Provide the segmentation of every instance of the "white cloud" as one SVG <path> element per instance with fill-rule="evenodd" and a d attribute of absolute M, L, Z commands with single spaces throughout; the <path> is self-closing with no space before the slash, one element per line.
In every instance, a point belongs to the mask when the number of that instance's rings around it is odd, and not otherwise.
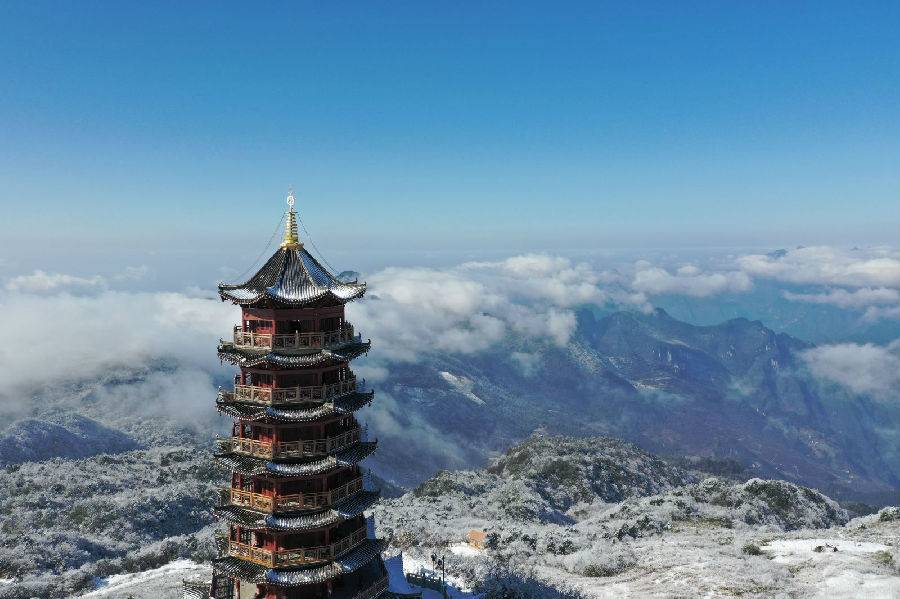
<path fill-rule="evenodd" d="M 229 304 L 181 293 L 116 292 L 106 288 L 103 277 L 82 277 L 40 271 L 9 280 L 0 302 L 5 318 L 4 336 L 13 342 L 0 345 L 0 361 L 5 367 L 4 397 L 11 401 L 21 396 L 21 391 L 59 382 L 89 379 L 120 367 L 140 366 L 153 361 L 168 361 L 181 367 L 211 372 L 219 368 L 214 345 L 239 319 L 237 308 Z M 495 263 L 471 263 L 448 269 L 388 268 L 369 278 L 370 298 L 349 306 L 349 316 L 359 331 L 376 340 L 377 356 L 363 367 L 364 375 L 381 381 L 387 376 L 383 365 L 394 360 L 418 360 L 423 354 L 434 351 L 464 353 L 484 351 L 511 334 L 522 335 L 538 343 L 566 345 L 576 326 L 574 307 L 586 303 L 603 304 L 614 297 L 599 287 L 600 274 L 585 264 L 575 264 L 564 258 L 530 254 Z M 146 270 L 138 267 L 124 271 L 123 278 L 142 277 Z M 72 294 L 71 290 L 90 290 L 90 294 Z M 636 296 L 618 292 L 628 302 Z"/>
<path fill-rule="evenodd" d="M 98 275 L 90 277 L 80 277 L 66 274 L 54 273 L 48 273 L 42 270 L 37 270 L 31 274 L 13 277 L 7 281 L 5 287 L 7 291 L 27 293 L 42 293 L 55 292 L 67 290 L 73 291 L 96 290 L 105 287 L 105 279 Z"/>
<path fill-rule="evenodd" d="M 896 319 L 900 318 L 900 305 L 887 307 L 881 307 L 873 306 L 866 309 L 864 313 L 864 319 L 871 321 L 875 321 L 883 319 Z"/>
<path fill-rule="evenodd" d="M 471 353 L 485 351 L 510 335 L 520 335 L 538 344 L 566 345 L 577 325 L 574 309 L 583 304 L 603 305 L 611 300 L 633 305 L 643 301 L 643 295 L 601 288 L 602 274 L 586 264 L 546 255 L 524 255 L 497 262 L 468 263 L 449 269 L 387 268 L 369 277 L 370 299 L 349 305 L 349 316 L 361 333 L 375 340 L 377 351 L 363 368 L 362 374 L 377 381 L 386 378 L 385 364 L 396 360 L 415 361 L 428 352 Z M 23 390 L 59 382 L 89 379 L 116 368 L 139 366 L 155 361 L 168 361 L 181 367 L 211 372 L 219 368 L 214 345 L 240 319 L 235 306 L 191 294 L 124 292 L 107 289 L 104 277 L 83 277 L 40 271 L 9 280 L 0 302 L 5 318 L 5 337 L 15 342 L 0 345 L 0 363 L 4 363 L 6 375 L 3 394 L 8 401 L 20 397 Z M 145 275 L 145 268 L 134 266 L 115 279 L 135 279 Z"/>
<path fill-rule="evenodd" d="M 865 287 L 851 291 L 844 289 L 831 289 L 824 293 L 794 293 L 786 290 L 783 294 L 786 299 L 810 303 L 832 305 L 843 308 L 863 308 L 871 306 L 896 304 L 900 303 L 900 293 L 897 289 Z"/>
<path fill-rule="evenodd" d="M 76 296 L 66 293 L 51 295 L 34 295 L 12 292 L 0 297 L 0 309 L 4 314 L 4 336 L 9 341 L 0 345 L 0 361 L 4 366 L 4 384 L 0 391 L 0 399 L 6 406 L 27 400 L 30 392 L 38 388 L 73 381 L 93 379 L 124 367 L 141 367 L 149 362 L 162 361 L 212 372 L 219 368 L 215 348 L 219 337 L 225 335 L 240 316 L 233 306 L 216 301 L 197 299 L 174 293 L 128 293 L 101 291 L 95 295 Z"/>
<path fill-rule="evenodd" d="M 461 465 L 464 461 L 460 443 L 442 429 L 433 426 L 418 414 L 395 399 L 390 393 L 381 391 L 378 395 L 378 399 L 360 413 L 360 417 L 366 426 L 370 426 L 381 435 L 398 439 L 404 439 L 408 443 L 414 443 L 416 447 L 436 455 L 440 455 L 447 461 Z M 415 439 L 410 439 L 410 431 L 416 431 Z"/>
<path fill-rule="evenodd" d="M 106 277 L 99 275 L 84 277 L 61 273 L 50 273 L 43 270 L 36 270 L 32 273 L 20 275 L 9 278 L 6 282 L 5 287 L 6 292 L 21 293 L 45 294 L 52 293 L 98 293 L 108 288 L 108 281 Z M 125 282 L 138 281 L 146 277 L 149 271 L 148 267 L 144 265 L 138 266 L 128 266 L 122 272 L 111 275 L 111 280 L 118 282 Z"/>
<path fill-rule="evenodd" d="M 643 295 L 600 287 L 604 275 L 585 263 L 574 263 L 564 258 L 531 253 L 497 262 L 471 262 L 449 269 L 412 268 L 389 268 L 368 277 L 370 300 L 349 305 L 349 318 L 367 335 L 377 341 L 379 358 L 389 361 L 416 361 L 424 352 L 441 351 L 465 354 L 484 351 L 512 333 L 522 335 L 536 342 L 547 342 L 561 346 L 566 345 L 577 325 L 574 308 L 584 304 L 604 305 L 609 301 L 643 308 Z"/>
<path fill-rule="evenodd" d="M 737 261 L 741 269 L 752 276 L 773 279 L 792 283 L 852 287 L 883 287 L 900 288 L 900 253 L 889 248 L 859 249 L 845 250 L 828 246 L 816 246 L 799 248 L 775 254 L 756 254 L 739 257 Z"/>
<path fill-rule="evenodd" d="M 871 395 L 895 401 L 900 400 L 900 339 L 886 346 L 880 346 L 869 343 L 865 344 L 845 343 L 816 347 L 803 352 L 802 357 L 812 373 L 819 378 L 836 383 L 855 393 Z"/>
<path fill-rule="evenodd" d="M 693 265 L 685 265 L 675 270 L 674 274 L 664 269 L 641 260 L 635 266 L 635 272 L 630 286 L 635 290 L 649 295 L 672 294 L 685 295 L 693 297 L 705 297 L 725 293 L 745 292 L 752 288 L 752 280 L 746 273 L 739 271 L 705 272 Z"/>
<path fill-rule="evenodd" d="M 141 415 L 176 418 L 180 424 L 186 425 L 208 420 L 213 413 L 213 402 L 216 392 L 216 387 L 210 372 L 199 368 L 178 366 L 171 370 L 150 372 L 143 376 L 128 380 L 123 384 L 99 385 L 95 391 L 97 405 L 107 406 L 107 416 L 111 416 L 113 412 L 125 412 L 132 416 Z"/>

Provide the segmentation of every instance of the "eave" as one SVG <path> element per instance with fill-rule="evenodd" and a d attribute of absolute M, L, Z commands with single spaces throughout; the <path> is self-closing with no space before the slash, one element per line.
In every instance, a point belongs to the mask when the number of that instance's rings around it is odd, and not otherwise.
<path fill-rule="evenodd" d="M 349 343 L 337 349 L 325 349 L 305 354 L 293 354 L 264 349 L 244 349 L 235 347 L 231 342 L 220 341 L 218 349 L 218 355 L 220 359 L 241 367 L 251 367 L 264 364 L 286 368 L 300 368 L 316 366 L 324 366 L 349 362 L 355 358 L 368 352 L 372 341 Z"/>
<path fill-rule="evenodd" d="M 266 475 L 286 478 L 321 474 L 338 468 L 356 465 L 371 455 L 376 449 L 377 441 L 364 441 L 353 445 L 321 459 L 299 463 L 285 463 L 268 461 L 264 459 L 235 453 L 216 454 L 216 458 L 227 467 L 238 473 L 249 476 L 255 476 Z"/>
<path fill-rule="evenodd" d="M 250 583 L 263 583 L 284 587 L 296 587 L 325 582 L 362 568 L 380 555 L 387 545 L 383 539 L 367 539 L 362 545 L 326 565 L 297 569 L 272 569 L 233 557 L 219 558 L 213 562 L 215 570 Z"/>
<path fill-rule="evenodd" d="M 219 506 L 214 509 L 216 515 L 227 521 L 250 530 L 298 531 L 307 531 L 331 526 L 340 522 L 360 515 L 374 504 L 380 496 L 380 491 L 372 491 L 362 490 L 334 504 L 330 509 L 322 510 L 312 513 L 288 514 L 269 514 L 233 505 Z"/>
<path fill-rule="evenodd" d="M 374 391 L 367 392 L 354 392 L 314 407 L 279 407 L 263 406 L 232 401 L 225 401 L 219 398 L 216 403 L 217 411 L 232 417 L 247 421 L 270 423 L 312 422 L 329 416 L 349 414 L 357 411 L 372 402 L 374 395 Z"/>

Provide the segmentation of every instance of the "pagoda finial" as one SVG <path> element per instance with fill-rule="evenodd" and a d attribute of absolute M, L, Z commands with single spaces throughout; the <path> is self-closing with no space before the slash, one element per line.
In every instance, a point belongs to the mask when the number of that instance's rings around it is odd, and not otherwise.
<path fill-rule="evenodd" d="M 303 247 L 299 240 L 296 216 L 294 208 L 295 200 L 292 187 L 287 198 L 287 203 L 289 207 L 287 214 L 287 221 L 285 227 L 284 239 L 281 245 L 282 248 L 292 248 Z"/>

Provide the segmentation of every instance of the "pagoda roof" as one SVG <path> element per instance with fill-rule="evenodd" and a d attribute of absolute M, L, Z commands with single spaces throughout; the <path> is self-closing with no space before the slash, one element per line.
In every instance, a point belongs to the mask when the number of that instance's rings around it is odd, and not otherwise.
<path fill-rule="evenodd" d="M 220 506 L 215 508 L 216 514 L 228 521 L 245 528 L 257 530 L 298 531 L 310 530 L 332 525 L 345 520 L 358 516 L 371 507 L 379 499 L 380 491 L 373 491 L 361 490 L 335 504 L 332 508 L 314 513 L 287 515 L 268 514 L 233 505 Z"/>
<path fill-rule="evenodd" d="M 270 423 L 311 422 L 332 415 L 348 414 L 355 412 L 371 402 L 374 396 L 374 391 L 367 392 L 354 392 L 315 407 L 280 407 L 262 406 L 237 402 L 218 399 L 216 403 L 218 410 L 226 415 L 244 420 Z"/>
<path fill-rule="evenodd" d="M 285 463 L 268 461 L 264 459 L 236 453 L 217 454 L 216 457 L 227 467 L 238 473 L 249 476 L 260 475 L 273 475 L 283 477 L 305 476 L 323 473 L 336 468 L 355 465 L 374 453 L 377 444 L 374 440 L 369 442 L 359 442 L 338 451 L 333 454 L 317 460 L 298 463 Z"/>
<path fill-rule="evenodd" d="M 347 362 L 369 351 L 372 342 L 353 341 L 337 349 L 322 349 L 313 353 L 299 354 L 283 353 L 277 350 L 263 349 L 239 348 L 230 342 L 220 341 L 218 352 L 220 358 L 238 366 L 250 367 L 262 364 L 267 364 L 289 368 L 319 366 Z"/>
<path fill-rule="evenodd" d="M 380 556 L 386 545 L 383 539 L 366 539 L 361 545 L 344 555 L 325 565 L 294 569 L 273 569 L 231 556 L 214 560 L 214 569 L 250 583 L 265 583 L 286 587 L 294 587 L 325 582 L 346 573 L 355 572 Z"/>
<path fill-rule="evenodd" d="M 209 582 L 199 581 L 194 581 L 182 580 L 182 599 L 208 599 L 210 596 L 211 585 Z"/>
<path fill-rule="evenodd" d="M 273 303 L 278 305 L 297 307 L 343 304 L 363 296 L 366 289 L 366 283 L 345 282 L 338 279 L 316 260 L 300 243 L 280 247 L 266 263 L 247 281 L 237 284 L 228 284 L 220 283 L 218 287 L 221 298 L 242 305 Z"/>

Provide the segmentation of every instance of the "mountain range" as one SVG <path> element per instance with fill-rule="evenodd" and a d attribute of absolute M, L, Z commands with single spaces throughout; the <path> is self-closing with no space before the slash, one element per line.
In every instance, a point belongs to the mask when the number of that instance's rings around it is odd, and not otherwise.
<path fill-rule="evenodd" d="M 385 496 L 404 496 L 380 513 L 398 548 L 411 547 L 401 531 L 415 520 L 434 529 L 415 533 L 419 549 L 460 536 L 422 513 L 481 515 L 510 525 L 507 549 L 513 553 L 532 542 L 521 523 L 540 524 L 560 549 L 582 521 L 594 523 L 591 505 L 620 506 L 597 526 L 636 539 L 689 516 L 697 525 L 721 527 L 722 518 L 750 526 L 775 526 L 782 530 L 842 525 L 847 513 L 823 495 L 881 505 L 898 503 L 897 443 L 892 436 L 899 415 L 895 406 L 822 383 L 807 370 L 803 355 L 812 345 L 742 318 L 707 327 L 684 323 L 664 313 L 579 311 L 576 329 L 567 344 L 514 337 L 485 351 L 467 353 L 426 352 L 417 362 L 389 363 L 386 377 L 373 385 L 379 398 L 363 415 L 381 448 L 367 463 Z M 213 432 L 227 433 L 227 421 L 214 415 L 210 397 L 155 395 L 164 380 L 194 380 L 196 373 L 180 373 L 177 364 L 150 364 L 33 393 L 25 413 L 8 419 L 0 435 L 0 598 L 73 597 L 111 574 L 146 570 L 182 557 L 205 561 L 212 557 L 213 503 L 227 475 L 210 460 Z M 590 562 L 591 528 L 577 555 L 557 565 L 566 578 L 624 570 L 641 561 L 634 548 L 604 546 L 605 563 Z M 514 582 L 522 577 L 491 561 L 494 572 L 473 571 L 470 579 Z M 706 549 L 719 542 L 708 535 L 701 538 Z M 726 482 L 705 482 L 709 474 L 722 476 Z M 191 418 L 175 417 L 184 413 L 189 401 Z M 197 385 L 213 396 L 214 386 Z"/>
<path fill-rule="evenodd" d="M 453 586 L 474 591 L 486 598 L 607 599 L 622 597 L 891 597 L 900 591 L 895 549 L 888 540 L 900 527 L 900 513 L 895 507 L 855 518 L 830 498 L 817 491 L 784 481 L 717 477 L 696 469 L 685 469 L 620 440 L 607 437 L 572 438 L 534 434 L 490 463 L 487 469 L 441 472 L 402 497 L 384 502 L 374 510 L 379 528 L 411 563 L 428 563 L 428 555 L 441 556 Z M 466 543 L 471 530 L 484 533 L 484 545 Z"/>
<path fill-rule="evenodd" d="M 615 435 L 660 454 L 718 461 L 756 476 L 783 479 L 818 488 L 838 498 L 863 500 L 881 504 L 898 502 L 900 450 L 890 424 L 900 421 L 898 406 L 855 395 L 814 378 L 802 358 L 812 344 L 766 328 L 761 322 L 738 318 L 714 326 L 697 326 L 674 319 L 660 308 L 650 313 L 616 311 L 609 313 L 587 308 L 579 311 L 576 330 L 567 346 L 513 337 L 488 351 L 468 354 L 427 353 L 416 363 L 391 364 L 389 377 L 375 388 L 394 403 L 395 427 L 378 430 L 383 449 L 376 458 L 376 471 L 404 486 L 412 486 L 439 468 L 464 468 L 485 463 L 498 452 L 537 430 L 568 435 Z"/>

